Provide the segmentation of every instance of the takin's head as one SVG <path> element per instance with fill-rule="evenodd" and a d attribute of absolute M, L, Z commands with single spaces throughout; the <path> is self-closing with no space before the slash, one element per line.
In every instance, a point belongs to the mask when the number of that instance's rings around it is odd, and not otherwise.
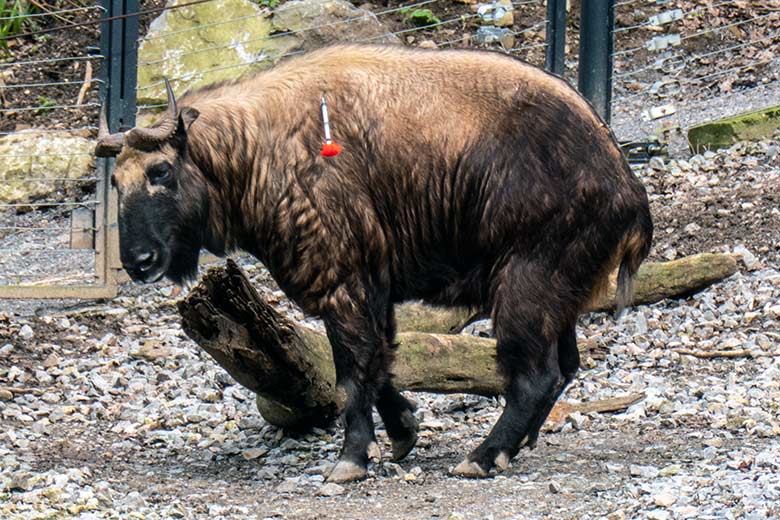
<path fill-rule="evenodd" d="M 205 241 L 205 226 L 209 208 L 209 200 L 203 175 L 189 160 L 187 150 L 187 131 L 198 116 L 197 110 L 189 107 L 179 111 L 171 88 L 166 79 L 168 95 L 168 110 L 152 128 L 134 128 L 126 132 L 109 134 L 104 111 L 101 115 L 99 138 L 95 152 L 98 157 L 117 157 L 112 182 L 117 188 L 119 196 L 119 219 L 120 256 L 124 268 L 135 281 L 148 283 L 157 281 L 165 275 L 177 284 L 196 277 L 199 252 Z"/>

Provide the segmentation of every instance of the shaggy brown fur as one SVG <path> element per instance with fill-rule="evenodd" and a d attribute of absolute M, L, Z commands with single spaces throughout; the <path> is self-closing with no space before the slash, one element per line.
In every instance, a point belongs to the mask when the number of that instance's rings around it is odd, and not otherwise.
<path fill-rule="evenodd" d="M 577 368 L 575 324 L 579 312 L 604 288 L 610 271 L 619 266 L 622 302 L 628 300 L 630 280 L 650 248 L 652 229 L 645 190 L 628 167 L 611 132 L 586 102 L 562 79 L 502 54 L 470 51 L 426 51 L 392 47 L 338 46 L 294 58 L 265 73 L 192 91 L 181 98 L 178 131 L 152 151 L 125 147 L 117 162 L 116 181 L 122 193 L 121 234 L 123 261 L 138 280 L 151 281 L 163 273 L 176 280 L 194 276 L 198 249 L 203 246 L 220 255 L 237 248 L 251 252 L 266 265 L 283 290 L 307 312 L 323 317 L 334 349 L 339 381 L 348 391 L 346 443 L 334 481 L 363 476 L 373 432 L 369 411 L 375 402 L 401 457 L 413 446 L 415 436 L 410 404 L 394 390 L 387 376 L 393 349 L 393 303 L 410 299 L 475 308 L 492 314 L 498 341 L 499 364 L 507 379 L 507 409 L 489 438 L 458 468 L 461 474 L 478 477 L 514 457 L 524 438 L 532 445 L 546 414 Z M 321 158 L 322 128 L 319 99 L 327 97 L 334 138 L 345 150 L 335 158 Z M 161 162 L 170 165 L 170 176 L 159 175 Z"/>

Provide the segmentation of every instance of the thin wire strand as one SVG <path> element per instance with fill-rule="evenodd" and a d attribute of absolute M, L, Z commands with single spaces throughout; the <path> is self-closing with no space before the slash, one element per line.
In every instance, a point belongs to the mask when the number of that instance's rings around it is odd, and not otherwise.
<path fill-rule="evenodd" d="M 100 103 L 82 103 L 84 104 L 60 105 L 42 105 L 30 107 L 12 108 L 0 109 L 0 113 L 18 112 L 27 111 L 43 111 L 59 109 L 72 109 L 77 108 L 79 109 L 91 107 L 100 107 Z"/>
<path fill-rule="evenodd" d="M 12 208 L 21 207 L 25 208 L 36 207 L 68 207 L 92 205 L 100 205 L 103 203 L 98 200 L 88 200 L 90 201 L 76 202 L 46 202 L 24 203 L 0 203 L 0 208 Z"/>
<path fill-rule="evenodd" d="M 517 31 L 512 32 L 511 34 L 517 36 L 517 35 L 521 35 L 525 33 L 533 31 L 541 27 L 546 26 L 548 22 L 547 21 L 543 21 Z"/>
<path fill-rule="evenodd" d="M 94 182 L 98 180 L 98 177 L 64 178 L 58 177 L 48 178 L 44 177 L 44 178 L 11 179 L 0 179 L 0 184 L 24 183 L 43 182 L 64 182 L 81 183 Z"/>
<path fill-rule="evenodd" d="M 709 6 L 700 7 L 684 13 L 682 18 L 672 22 L 680 21 L 695 13 L 720 7 L 724 5 L 733 4 L 740 0 L 725 0 L 723 2 Z M 649 20 L 632 26 L 618 28 L 613 30 L 615 34 L 632 30 L 653 26 L 657 26 L 659 25 L 651 24 Z"/>
<path fill-rule="evenodd" d="M 95 227 L 73 226 L 74 227 L 56 226 L 54 227 L 50 226 L 46 227 L 24 226 L 0 226 L 0 231 L 16 231 L 33 232 L 56 231 L 71 231 L 69 230 L 74 229 L 89 231 L 95 231 L 99 229 Z"/>
<path fill-rule="evenodd" d="M 81 79 L 77 79 L 79 80 L 55 82 L 40 83 L 18 84 L 13 84 L 9 85 L 5 84 L 0 84 L 0 89 L 8 89 L 31 88 L 40 88 L 52 86 L 61 86 L 65 85 L 72 86 L 82 86 L 85 82 Z M 102 84 L 103 80 L 96 78 L 90 80 L 90 83 L 95 83 Z"/>
<path fill-rule="evenodd" d="M 195 26 L 177 30 L 154 36 L 144 38 L 145 41 L 152 41 L 160 39 L 164 39 L 174 35 L 190 32 L 203 29 L 240 21 L 246 20 L 268 15 L 268 11 L 260 9 L 257 13 L 251 15 L 247 15 L 209 23 L 201 24 Z M 286 5 L 286 4 L 274 10 L 274 13 L 283 12 L 297 7 L 297 5 Z M 438 0 L 427 0 L 426 3 L 437 1 Z M 397 11 L 404 8 L 396 8 Z"/>
<path fill-rule="evenodd" d="M 94 154 L 83 152 L 62 152 L 60 153 L 41 153 L 19 154 L 4 154 L 0 155 L 0 158 L 14 158 L 37 157 L 46 157 L 69 156 L 90 156 Z"/>
<path fill-rule="evenodd" d="M 276 58 L 265 55 L 260 56 L 256 59 L 246 62 L 220 66 L 201 70 L 186 76 L 181 76 L 168 79 L 172 82 L 188 81 L 204 74 L 236 68 L 250 66 L 263 61 L 267 61 L 273 59 L 280 59 L 304 53 L 303 49 L 286 53 Z M 389 33 L 397 36 L 401 34 L 423 30 L 441 26 L 470 19 L 479 15 L 473 14 L 439 22 L 435 24 Z M 151 89 L 164 84 L 164 79 L 136 89 L 139 92 Z M 357 40 L 355 42 L 368 42 L 388 36 L 384 34 Z M 155 107 L 159 105 L 148 105 L 149 108 Z"/>
<path fill-rule="evenodd" d="M 18 135 L 41 134 L 70 133 L 75 134 L 81 132 L 98 130 L 98 127 L 94 126 L 85 126 L 71 129 L 39 129 L 33 128 L 16 131 L 10 131 L 0 132 L 0 136 Z"/>
<path fill-rule="evenodd" d="M 439 27 L 457 22 L 464 22 L 479 16 L 479 15 L 475 13 L 473 14 L 463 15 L 458 17 L 419 27 L 415 27 L 390 33 L 396 36 L 424 30 L 428 30 L 437 27 Z M 387 35 L 378 35 L 358 40 L 356 42 L 370 42 L 384 37 Z"/>
<path fill-rule="evenodd" d="M 103 59 L 104 55 L 96 54 L 94 55 L 70 57 L 54 58 L 39 60 L 18 61 L 9 63 L 0 63 L 0 67 L 5 67 L 27 65 L 47 64 L 68 61 L 99 59 Z"/>
<path fill-rule="evenodd" d="M 524 50 L 547 47 L 549 45 L 545 42 L 540 43 L 532 44 L 531 44 L 523 46 L 510 49 L 509 50 L 510 53 L 518 52 Z"/>
<path fill-rule="evenodd" d="M 126 19 L 142 15 L 177 9 L 208 2 L 213 0 L 196 0 L 188 3 L 143 10 L 131 13 L 82 22 L 52 27 L 23 33 L 15 34 L 12 38 L 21 38 L 51 33 L 54 32 L 99 24 L 112 21 Z M 9 37 L 3 38 L 8 39 Z"/>
<path fill-rule="evenodd" d="M 14 248 L 0 248 L 0 252 L 9 253 L 21 253 L 25 254 L 36 253 L 59 254 L 74 254 L 74 250 L 66 248 L 57 249 L 55 248 L 30 248 L 26 249 Z M 91 249 L 87 250 L 80 250 L 86 253 L 90 252 L 94 253 L 94 250 Z M 4 276 L 8 278 L 15 275 L 14 274 L 6 275 Z M 85 276 L 96 276 L 91 274 L 85 274 Z M 21 275 L 24 276 L 35 276 L 33 275 Z M 42 274 L 40 276 L 51 276 Z M 0 276 L 3 276 L 1 272 Z"/>
<path fill-rule="evenodd" d="M 768 36 L 748 42 L 735 45 L 725 48 L 705 53 L 691 55 L 687 57 L 680 55 L 671 56 L 662 60 L 665 63 L 684 66 L 694 61 L 710 57 L 738 49 L 751 46 L 780 37 L 780 30 Z M 623 73 L 615 74 L 612 78 L 618 79 L 635 75 L 656 68 L 655 62 L 654 64 L 636 70 Z M 679 62 L 675 61 L 679 57 Z"/>
<path fill-rule="evenodd" d="M 704 76 L 692 79 L 677 80 L 682 85 L 694 85 L 698 83 L 712 79 L 716 77 L 723 76 L 761 64 L 766 64 L 767 62 L 763 60 L 754 60 L 752 62 Z M 617 97 L 614 102 L 616 103 L 620 102 L 625 103 L 648 94 L 653 95 L 645 90 L 625 96 Z M 762 84 L 766 85 L 777 82 L 779 80 L 773 80 Z M 702 86 L 702 90 L 707 87 Z M 743 93 L 743 90 L 738 91 Z M 686 106 L 690 106 L 688 103 Z"/>
<path fill-rule="evenodd" d="M 40 13 L 34 13 L 30 14 L 0 17 L 0 20 L 14 20 L 20 18 L 26 19 L 33 18 L 66 14 L 88 10 L 93 10 L 98 9 L 106 12 L 104 7 L 97 5 L 87 6 L 56 11 L 47 11 Z"/>
<path fill-rule="evenodd" d="M 710 80 L 714 78 L 730 74 L 730 73 L 748 69 L 758 65 L 765 65 L 771 63 L 765 60 L 754 60 L 742 65 L 722 70 L 718 72 L 695 78 L 686 80 L 685 84 L 692 84 Z"/>
<path fill-rule="evenodd" d="M 730 28 L 735 27 L 760 20 L 764 19 L 775 14 L 776 13 L 768 13 L 766 14 L 757 16 L 751 19 L 735 22 L 734 23 L 716 27 L 695 33 L 694 34 L 681 37 L 681 40 L 686 40 Z"/>
<path fill-rule="evenodd" d="M 766 18 L 774 14 L 775 13 L 766 13 L 768 14 L 758 16 L 750 19 L 732 23 L 697 32 L 693 34 L 679 37 L 683 41 L 693 38 L 735 27 Z M 615 52 L 613 53 L 613 57 L 617 56 L 621 56 L 634 53 L 643 50 L 647 50 L 645 46 L 637 47 Z"/>

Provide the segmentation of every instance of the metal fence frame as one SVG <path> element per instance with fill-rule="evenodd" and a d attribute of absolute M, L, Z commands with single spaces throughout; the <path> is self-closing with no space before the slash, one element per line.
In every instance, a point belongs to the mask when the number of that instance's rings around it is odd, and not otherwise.
<path fill-rule="evenodd" d="M 101 85 L 100 100 L 106 108 L 109 126 L 112 131 L 135 126 L 136 42 L 138 30 L 138 0 L 101 0 L 104 16 L 101 26 L 101 37 L 100 48 L 102 59 L 100 70 Z M 118 277 L 121 266 L 119 261 L 117 220 L 118 206 L 117 195 L 109 180 L 114 166 L 114 159 L 96 159 L 96 199 L 100 202 L 96 205 L 94 217 L 94 242 L 96 283 L 76 285 L 0 285 L 0 298 L 77 298 L 90 299 L 113 298 L 118 294 Z"/>

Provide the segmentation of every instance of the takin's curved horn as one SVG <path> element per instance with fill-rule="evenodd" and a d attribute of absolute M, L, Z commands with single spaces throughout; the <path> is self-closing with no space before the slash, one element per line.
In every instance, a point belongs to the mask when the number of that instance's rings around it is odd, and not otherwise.
<path fill-rule="evenodd" d="M 98 139 L 95 150 L 96 157 L 113 157 L 119 154 L 123 147 L 125 140 L 125 134 L 122 132 L 111 134 L 109 132 L 105 104 L 101 110 L 99 122 Z"/>
<path fill-rule="evenodd" d="M 134 128 L 127 133 L 128 144 L 132 146 L 148 144 L 156 144 L 170 138 L 177 129 L 178 121 L 178 112 L 175 97 L 171 85 L 167 78 L 164 78 L 167 94 L 167 110 L 155 127 L 149 128 Z"/>

